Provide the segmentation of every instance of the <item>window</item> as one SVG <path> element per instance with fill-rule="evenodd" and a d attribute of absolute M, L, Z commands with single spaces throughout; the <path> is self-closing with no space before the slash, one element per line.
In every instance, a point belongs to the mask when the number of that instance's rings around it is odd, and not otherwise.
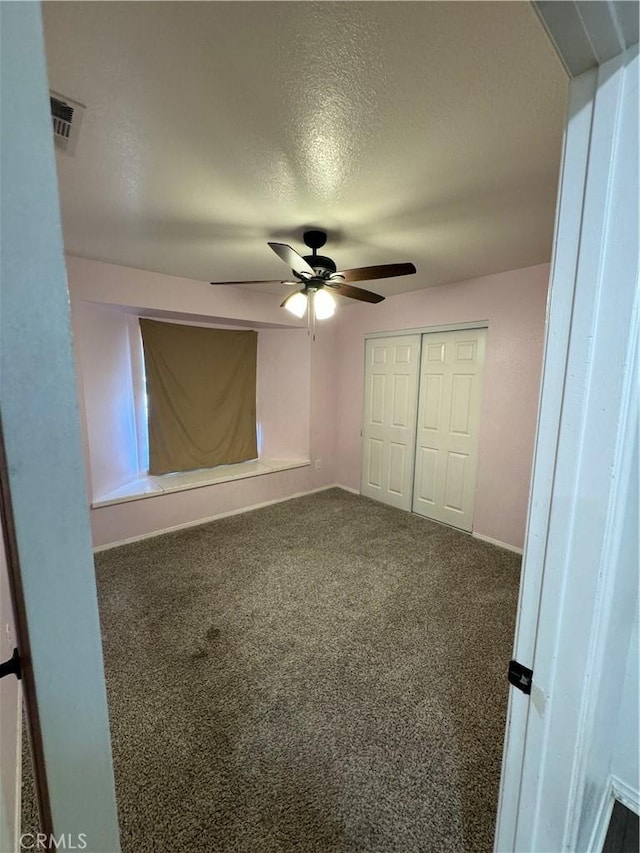
<path fill-rule="evenodd" d="M 76 299 L 74 303 L 74 337 L 78 360 L 81 415 L 86 438 L 87 467 L 92 507 L 102 506 L 263 475 L 309 465 L 311 348 L 306 329 L 279 327 L 257 323 L 247 327 L 219 318 L 202 316 L 186 318 L 178 314 L 155 316 L 150 319 L 191 329 L 251 332 L 257 337 L 256 406 L 257 460 L 158 475 L 149 474 L 147 399 L 143 349 L 140 322 L 142 309 L 133 310 Z"/>
<path fill-rule="evenodd" d="M 149 473 L 158 474 L 207 468 L 250 460 L 258 456 L 256 434 L 256 385 L 257 333 L 253 331 L 234 331 L 140 319 L 147 387 L 149 447 Z"/>

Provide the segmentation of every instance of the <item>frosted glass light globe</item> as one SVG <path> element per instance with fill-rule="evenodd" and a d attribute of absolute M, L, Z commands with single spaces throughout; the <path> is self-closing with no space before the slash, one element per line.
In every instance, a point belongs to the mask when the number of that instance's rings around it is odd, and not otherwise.
<path fill-rule="evenodd" d="M 334 298 L 326 289 L 319 289 L 314 295 L 314 310 L 316 319 L 321 320 L 327 319 L 333 315 L 335 311 L 336 305 Z"/>
<path fill-rule="evenodd" d="M 307 295 L 301 292 L 296 292 L 287 299 L 284 308 L 299 318 L 303 317 L 307 308 Z"/>

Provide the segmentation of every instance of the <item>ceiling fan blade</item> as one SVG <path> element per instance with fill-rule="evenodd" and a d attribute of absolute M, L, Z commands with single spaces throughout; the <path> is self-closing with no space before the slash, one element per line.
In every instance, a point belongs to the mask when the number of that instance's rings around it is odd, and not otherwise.
<path fill-rule="evenodd" d="M 332 282 L 330 286 L 333 292 L 339 295 L 366 302 L 373 303 L 377 303 L 383 301 L 385 297 L 367 290 L 349 285 L 350 284 L 336 283 Z"/>
<path fill-rule="evenodd" d="M 215 286 L 220 285 L 241 285 L 274 284 L 298 284 L 301 282 L 283 282 L 280 280 L 258 281 L 253 281 L 230 281 L 210 282 L 210 284 Z"/>
<path fill-rule="evenodd" d="M 337 274 L 344 277 L 345 282 L 351 282 L 371 280 L 412 274 L 416 273 L 416 267 L 411 263 L 403 263 L 399 264 L 391 264 L 365 267 L 348 270 L 341 270 Z"/>
<path fill-rule="evenodd" d="M 316 275 L 315 271 L 311 265 L 291 247 L 286 244 L 271 242 L 267 242 L 271 249 L 293 270 L 297 273 L 302 275 L 304 274 L 312 276 Z"/>

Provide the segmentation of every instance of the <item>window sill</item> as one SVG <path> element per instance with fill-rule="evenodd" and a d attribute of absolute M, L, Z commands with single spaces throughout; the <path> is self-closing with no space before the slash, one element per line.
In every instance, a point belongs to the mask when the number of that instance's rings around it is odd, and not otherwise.
<path fill-rule="evenodd" d="M 201 469 L 194 471 L 173 473 L 157 476 L 151 475 L 137 479 L 92 501 L 91 508 L 95 509 L 121 503 L 144 499 L 180 491 L 198 488 L 277 472 L 311 465 L 309 460 L 278 460 L 264 459 L 242 463 L 217 467 L 212 469 Z"/>

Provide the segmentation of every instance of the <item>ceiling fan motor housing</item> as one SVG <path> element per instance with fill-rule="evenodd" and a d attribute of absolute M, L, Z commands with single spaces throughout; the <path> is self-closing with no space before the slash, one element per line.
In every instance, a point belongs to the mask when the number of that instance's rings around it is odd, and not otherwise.
<path fill-rule="evenodd" d="M 323 277 L 333 274 L 337 271 L 337 267 L 335 263 L 331 258 L 324 256 L 315 254 L 315 255 L 304 256 L 304 259 Z"/>

